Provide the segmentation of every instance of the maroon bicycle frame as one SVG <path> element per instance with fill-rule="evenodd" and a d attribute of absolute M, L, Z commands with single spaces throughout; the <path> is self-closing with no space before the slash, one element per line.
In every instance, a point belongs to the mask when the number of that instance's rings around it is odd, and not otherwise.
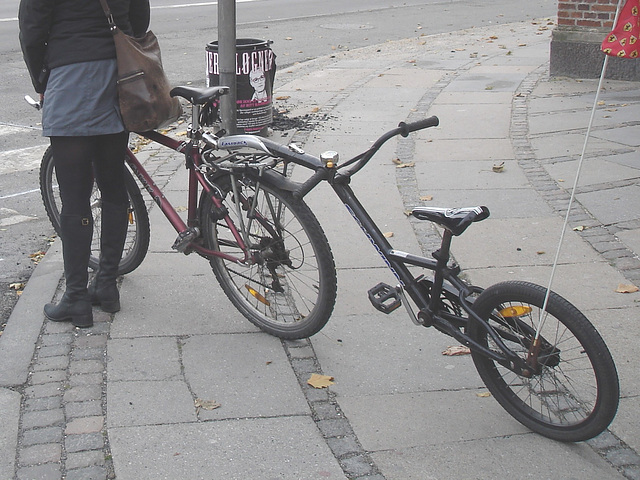
<path fill-rule="evenodd" d="M 200 171 L 195 167 L 201 164 L 200 149 L 194 148 L 190 156 L 193 165 L 187 165 L 189 171 L 188 192 L 188 208 L 186 224 L 159 188 L 131 150 L 127 148 L 126 155 L 126 162 L 132 171 L 161 210 L 167 219 L 179 234 L 198 224 L 198 184 L 202 185 L 203 189 L 210 194 L 215 205 L 223 210 L 222 200 L 216 196 Z M 206 257 L 220 257 L 236 263 L 248 263 L 252 257 L 243 239 L 227 212 L 224 218 L 225 222 L 244 254 L 242 258 L 224 253 L 216 250 L 211 250 L 195 243 L 189 244 L 193 250 Z M 188 142 L 173 139 L 156 131 L 150 131 L 139 134 L 150 140 L 180 153 L 184 154 L 188 146 Z"/>

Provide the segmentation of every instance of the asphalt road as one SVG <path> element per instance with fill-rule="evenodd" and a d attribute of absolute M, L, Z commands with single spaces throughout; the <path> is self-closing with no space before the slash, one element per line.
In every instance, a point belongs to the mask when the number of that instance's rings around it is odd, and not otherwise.
<path fill-rule="evenodd" d="M 237 38 L 252 38 L 272 40 L 279 71 L 295 63 L 349 49 L 416 36 L 458 31 L 466 28 L 555 16 L 556 0 L 419 0 L 396 2 L 384 0 L 237 0 Z M 46 249 L 53 232 L 43 208 L 38 189 L 38 165 L 48 141 L 40 135 L 40 115 L 23 101 L 24 94 L 33 94 L 29 78 L 23 63 L 18 41 L 17 11 L 19 0 L 3 0 L 0 5 L 0 59 L 1 69 L 0 96 L 3 104 L 0 110 L 0 332 L 18 296 L 9 285 L 27 281 L 34 267 L 30 255 Z M 217 39 L 217 2 L 197 1 L 190 3 L 173 0 L 152 0 L 151 27 L 160 40 L 165 68 L 173 84 L 205 85 L 205 48 L 207 43 Z"/>

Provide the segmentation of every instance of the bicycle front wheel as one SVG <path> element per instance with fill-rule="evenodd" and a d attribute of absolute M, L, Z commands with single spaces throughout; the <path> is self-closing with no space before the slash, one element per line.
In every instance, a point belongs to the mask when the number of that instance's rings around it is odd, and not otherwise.
<path fill-rule="evenodd" d="M 139 266 L 145 258 L 148 248 L 150 236 L 150 229 L 147 209 L 139 189 L 129 170 L 125 170 L 125 184 L 129 199 L 129 225 L 124 248 L 118 271 L 119 276 L 129 273 Z M 52 150 L 50 146 L 46 151 L 41 162 L 39 177 L 41 194 L 46 212 L 56 232 L 60 235 L 60 214 L 62 206 L 56 177 Z M 99 264 L 101 220 L 101 196 L 100 191 L 95 183 L 91 195 L 90 201 L 94 223 L 94 228 L 89 267 L 96 271 Z"/>
<path fill-rule="evenodd" d="M 275 336 L 286 339 L 306 338 L 320 331 L 330 317 L 336 298 L 336 273 L 333 257 L 326 237 L 313 213 L 303 201 L 294 199 L 291 194 L 263 183 L 257 189 L 255 181 L 247 178 L 237 181 L 235 191 L 230 176 L 226 175 L 215 180 L 225 207 L 251 252 L 252 260 L 246 264 L 240 264 L 217 257 L 211 258 L 210 263 L 218 281 L 233 304 L 245 317 L 261 329 Z M 203 237 L 207 248 L 242 258 L 243 254 L 236 239 L 214 206 L 211 197 L 205 194 L 202 201 L 200 217 Z"/>
<path fill-rule="evenodd" d="M 549 297 L 545 316 L 542 311 L 546 288 L 531 283 L 510 281 L 497 284 L 485 290 L 474 302 L 474 311 L 494 329 L 506 345 L 524 359 L 536 350 L 532 347 L 537 325 L 543 317 L 539 348 L 531 377 L 520 376 L 476 351 L 472 353 L 474 363 L 487 388 L 508 413 L 530 429 L 552 439 L 569 442 L 582 441 L 594 437 L 606 429 L 616 415 L 619 399 L 619 386 L 617 372 L 611 355 L 599 333 L 581 312 L 564 298 L 552 292 Z M 495 343 L 480 324 L 471 320 L 468 329 L 471 337 L 493 350 L 500 351 Z"/>

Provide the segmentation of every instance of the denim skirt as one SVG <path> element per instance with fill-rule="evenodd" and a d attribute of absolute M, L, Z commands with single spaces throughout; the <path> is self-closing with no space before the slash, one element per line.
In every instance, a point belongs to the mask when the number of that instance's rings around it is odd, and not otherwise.
<path fill-rule="evenodd" d="M 44 98 L 42 126 L 44 136 L 89 136 L 119 133 L 125 130 L 120 114 L 117 90 L 117 68 L 115 59 L 106 59 L 65 65 L 52 69 L 48 80 Z"/>

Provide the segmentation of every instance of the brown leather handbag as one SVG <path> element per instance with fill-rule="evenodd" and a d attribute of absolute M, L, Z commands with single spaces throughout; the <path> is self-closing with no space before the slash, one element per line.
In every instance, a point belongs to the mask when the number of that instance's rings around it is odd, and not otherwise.
<path fill-rule="evenodd" d="M 142 38 L 134 38 L 123 33 L 116 25 L 106 0 L 100 0 L 112 33 L 116 49 L 118 77 L 118 87 L 119 103 L 122 119 L 127 130 L 135 132 L 144 132 L 165 126 L 177 119 L 183 111 L 178 98 L 172 98 L 169 93 L 171 88 L 162 66 L 160 48 L 156 37 L 150 30 Z"/>

